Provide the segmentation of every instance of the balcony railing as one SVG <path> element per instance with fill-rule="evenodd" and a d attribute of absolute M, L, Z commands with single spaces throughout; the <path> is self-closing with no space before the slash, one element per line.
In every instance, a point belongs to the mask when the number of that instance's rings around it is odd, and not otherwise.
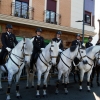
<path fill-rule="evenodd" d="M 61 23 L 61 15 L 56 13 L 55 12 L 46 10 L 45 12 L 44 10 L 44 22 L 54 24 L 60 25 Z"/>
<path fill-rule="evenodd" d="M 33 7 L 30 7 L 26 5 L 18 4 L 14 2 L 12 2 L 12 14 L 10 15 L 17 17 L 29 19 L 33 19 L 33 14 L 34 10 Z"/>

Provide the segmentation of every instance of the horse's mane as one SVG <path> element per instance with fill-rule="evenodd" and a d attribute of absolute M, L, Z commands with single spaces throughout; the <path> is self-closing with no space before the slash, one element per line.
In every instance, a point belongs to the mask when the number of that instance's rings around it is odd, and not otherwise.
<path fill-rule="evenodd" d="M 27 48 L 28 49 L 26 50 L 31 49 L 32 45 L 32 42 L 29 40 L 31 39 L 25 38 L 25 44 Z M 20 48 L 18 49 L 22 48 L 24 41 L 22 39 L 15 47 L 16 48 Z"/>
<path fill-rule="evenodd" d="M 76 44 L 75 46 L 71 46 L 70 49 L 71 52 L 74 52 L 76 50 L 77 46 Z"/>
<path fill-rule="evenodd" d="M 88 53 L 92 51 L 94 47 L 95 46 L 92 46 L 86 49 L 87 54 Z"/>

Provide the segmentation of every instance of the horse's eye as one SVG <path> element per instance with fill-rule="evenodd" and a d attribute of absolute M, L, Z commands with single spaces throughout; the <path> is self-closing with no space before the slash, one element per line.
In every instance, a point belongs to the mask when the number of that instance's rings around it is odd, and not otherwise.
<path fill-rule="evenodd" d="M 80 52 L 83 53 L 83 51 Z"/>

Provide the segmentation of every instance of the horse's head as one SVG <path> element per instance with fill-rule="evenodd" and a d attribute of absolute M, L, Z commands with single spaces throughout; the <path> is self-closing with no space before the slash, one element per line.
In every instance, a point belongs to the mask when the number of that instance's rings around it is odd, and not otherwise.
<path fill-rule="evenodd" d="M 22 50 L 25 61 L 25 62 L 29 63 L 27 62 L 30 62 L 30 60 L 33 48 L 33 45 L 31 40 L 27 38 L 25 38 L 24 37 L 23 42 Z"/>
<path fill-rule="evenodd" d="M 50 54 L 52 64 L 55 65 L 56 64 L 56 60 L 58 56 L 59 50 L 59 46 L 61 42 L 60 40 L 58 43 L 54 41 L 51 41 Z"/>
<path fill-rule="evenodd" d="M 84 64 L 87 64 L 88 60 L 87 59 L 85 47 L 82 45 L 80 46 L 79 46 L 77 50 L 78 50 L 77 54 L 77 58 L 81 61 L 82 60 Z"/>
<path fill-rule="evenodd" d="M 95 54 L 96 64 L 99 65 L 100 65 L 100 51 L 99 51 Z"/>

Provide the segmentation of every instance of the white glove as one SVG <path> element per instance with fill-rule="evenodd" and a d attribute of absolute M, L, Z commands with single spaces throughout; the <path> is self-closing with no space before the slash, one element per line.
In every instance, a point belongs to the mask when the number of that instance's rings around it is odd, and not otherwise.
<path fill-rule="evenodd" d="M 59 48 L 59 52 L 62 52 L 61 48 L 60 50 Z"/>
<path fill-rule="evenodd" d="M 12 49 L 8 47 L 6 48 L 8 52 L 12 51 L 10 50 Z"/>
<path fill-rule="evenodd" d="M 41 48 L 41 51 L 45 49 L 43 48 Z"/>

